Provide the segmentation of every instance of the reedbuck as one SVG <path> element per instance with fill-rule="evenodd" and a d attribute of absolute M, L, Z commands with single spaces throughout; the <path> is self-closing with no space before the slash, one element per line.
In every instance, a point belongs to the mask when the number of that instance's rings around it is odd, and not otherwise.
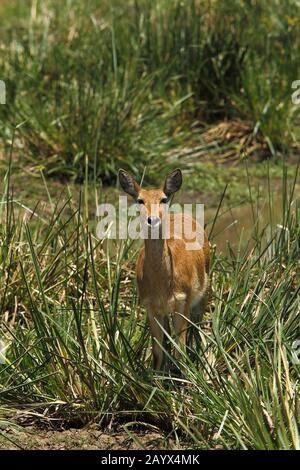
<path fill-rule="evenodd" d="M 140 214 L 144 237 L 144 245 L 140 250 L 136 265 L 136 273 L 138 289 L 140 298 L 147 311 L 152 339 L 153 365 L 155 369 L 160 369 L 163 363 L 164 355 L 161 347 L 164 339 L 164 333 L 162 327 L 166 330 L 166 324 L 165 320 L 172 316 L 175 329 L 180 347 L 184 348 L 186 344 L 188 321 L 192 312 L 193 318 L 197 317 L 197 321 L 201 320 L 208 300 L 209 292 L 209 248 L 207 236 L 202 227 L 192 218 L 183 214 L 168 213 L 168 203 L 172 195 L 178 191 L 182 184 L 182 172 L 178 169 L 167 176 L 162 189 L 142 189 L 130 174 L 123 170 L 119 170 L 119 179 L 122 189 L 131 196 L 140 206 Z M 193 249 L 189 249 L 193 243 Z"/>

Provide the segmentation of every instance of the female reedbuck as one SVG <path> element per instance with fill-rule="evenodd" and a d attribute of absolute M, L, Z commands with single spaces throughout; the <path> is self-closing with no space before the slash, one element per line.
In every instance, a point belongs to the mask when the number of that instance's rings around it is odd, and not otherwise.
<path fill-rule="evenodd" d="M 193 315 L 197 315 L 198 322 L 204 313 L 209 294 L 209 248 L 207 236 L 203 228 L 192 218 L 183 214 L 168 214 L 167 209 L 167 203 L 173 194 L 179 190 L 182 184 L 182 172 L 178 169 L 167 176 L 163 189 L 142 189 L 130 174 L 123 170 L 119 170 L 119 179 L 122 189 L 131 196 L 140 206 L 140 213 L 144 236 L 144 246 L 140 250 L 136 265 L 136 272 L 139 295 L 142 302 L 147 310 L 152 338 L 153 363 L 154 369 L 161 369 L 164 357 L 162 348 L 164 333 L 161 326 L 165 327 L 165 319 L 172 315 L 175 329 L 180 344 L 183 348 L 186 343 L 187 329 L 191 311 Z"/>

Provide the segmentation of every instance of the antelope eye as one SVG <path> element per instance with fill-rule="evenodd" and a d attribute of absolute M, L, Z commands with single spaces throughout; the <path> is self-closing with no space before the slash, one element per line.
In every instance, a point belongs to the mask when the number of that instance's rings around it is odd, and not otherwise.
<path fill-rule="evenodd" d="M 144 201 L 141 199 L 137 199 L 137 203 L 140 204 L 144 204 Z"/>
<path fill-rule="evenodd" d="M 160 203 L 164 203 L 164 204 L 168 202 L 168 199 L 166 198 L 162 198 L 164 199 L 161 199 Z"/>

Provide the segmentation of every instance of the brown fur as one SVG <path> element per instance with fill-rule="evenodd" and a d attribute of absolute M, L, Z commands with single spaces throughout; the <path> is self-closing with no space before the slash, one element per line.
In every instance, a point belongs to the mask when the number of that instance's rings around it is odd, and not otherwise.
<path fill-rule="evenodd" d="M 163 361 L 163 352 L 161 348 L 164 335 L 162 328 L 166 316 L 172 315 L 179 342 L 184 347 L 186 343 L 187 326 L 191 311 L 197 316 L 198 322 L 202 317 L 208 300 L 209 286 L 208 272 L 209 268 L 209 246 L 207 237 L 195 220 L 181 214 L 170 214 L 170 238 L 144 239 L 144 247 L 140 250 L 136 265 L 136 275 L 140 299 L 147 310 L 153 342 L 153 364 L 156 369 L 161 368 Z M 141 207 L 141 217 L 144 222 L 151 215 L 155 215 L 161 219 L 166 206 L 160 202 L 166 196 L 166 192 L 177 192 L 178 183 L 172 191 L 173 172 L 168 178 L 171 188 L 163 189 L 152 189 L 148 190 L 142 189 L 134 182 L 134 195 L 130 188 L 130 194 L 137 200 L 141 200 L 145 203 Z M 195 241 L 188 238 L 177 231 L 174 223 L 180 220 L 185 222 L 189 222 L 193 231 L 197 233 Z M 192 241 L 197 242 L 198 236 L 203 237 L 203 246 L 193 250 L 187 250 L 187 243 Z M 127 182 L 121 186 L 127 191 Z"/>

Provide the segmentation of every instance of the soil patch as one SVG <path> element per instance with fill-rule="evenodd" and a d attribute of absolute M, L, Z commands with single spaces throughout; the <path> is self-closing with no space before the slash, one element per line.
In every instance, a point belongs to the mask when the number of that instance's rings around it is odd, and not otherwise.
<path fill-rule="evenodd" d="M 19 449 L 32 450 L 134 450 L 142 450 L 140 449 L 155 450 L 172 449 L 177 450 L 183 448 L 167 437 L 157 432 L 149 431 L 127 431 L 123 429 L 116 432 L 105 432 L 91 428 L 77 429 L 70 429 L 62 431 L 52 430 L 43 430 L 33 427 L 28 427 L 19 429 L 12 428 L 0 432 L 0 450 L 6 449 L 13 450 Z"/>

